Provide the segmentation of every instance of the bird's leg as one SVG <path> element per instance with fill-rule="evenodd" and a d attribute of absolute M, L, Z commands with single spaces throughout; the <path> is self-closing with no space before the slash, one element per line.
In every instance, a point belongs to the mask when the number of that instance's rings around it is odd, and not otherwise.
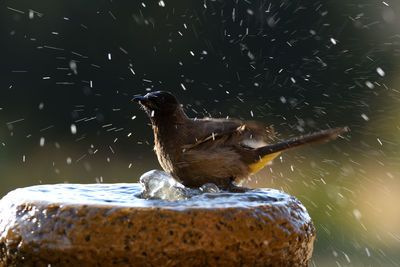
<path fill-rule="evenodd" d="M 227 191 L 234 193 L 244 193 L 252 190 L 254 189 L 243 187 L 237 186 L 232 183 L 234 182 L 230 182 L 227 188 Z"/>

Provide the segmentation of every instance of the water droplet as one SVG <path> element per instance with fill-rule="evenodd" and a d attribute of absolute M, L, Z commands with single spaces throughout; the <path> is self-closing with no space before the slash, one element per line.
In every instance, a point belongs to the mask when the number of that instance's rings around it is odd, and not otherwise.
<path fill-rule="evenodd" d="M 369 121 L 369 117 L 365 114 L 363 114 L 365 113 L 361 114 L 361 116 L 365 121 Z"/>
<path fill-rule="evenodd" d="M 365 84 L 368 88 L 373 89 L 375 87 L 374 84 L 369 81 L 366 81 Z"/>
<path fill-rule="evenodd" d="M 385 73 L 382 68 L 378 67 L 376 70 L 378 74 L 382 77 L 386 76 L 385 75 Z"/>
<path fill-rule="evenodd" d="M 362 216 L 361 212 L 357 209 L 354 209 L 353 212 L 354 217 L 358 220 L 360 220 Z"/>
<path fill-rule="evenodd" d="M 71 124 L 70 129 L 72 134 L 76 134 L 77 132 L 77 128 L 75 124 Z"/>
<path fill-rule="evenodd" d="M 39 143 L 39 144 L 42 148 L 45 144 L 45 138 L 43 137 L 41 137 Z"/>

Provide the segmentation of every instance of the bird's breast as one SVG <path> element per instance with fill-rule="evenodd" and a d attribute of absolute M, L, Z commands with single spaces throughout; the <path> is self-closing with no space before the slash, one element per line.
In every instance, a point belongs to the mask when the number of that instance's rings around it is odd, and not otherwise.
<path fill-rule="evenodd" d="M 172 165 L 171 156 L 167 149 L 165 147 L 158 143 L 155 143 L 155 145 L 154 149 L 157 156 L 159 162 L 161 166 L 165 171 L 170 172 L 173 166 Z"/>
<path fill-rule="evenodd" d="M 161 167 L 167 172 L 174 176 L 176 172 L 176 165 L 175 163 L 179 161 L 179 155 L 181 154 L 180 149 L 181 146 L 179 140 L 180 140 L 179 136 L 175 135 L 166 135 L 169 138 L 166 140 L 164 138 L 157 135 L 155 135 L 155 145 L 154 149 Z"/>

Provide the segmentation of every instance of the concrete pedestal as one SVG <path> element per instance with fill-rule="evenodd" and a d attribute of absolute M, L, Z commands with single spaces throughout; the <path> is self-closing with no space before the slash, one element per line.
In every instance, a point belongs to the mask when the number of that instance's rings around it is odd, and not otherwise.
<path fill-rule="evenodd" d="M 173 202 L 154 200 L 144 200 L 136 197 L 140 191 L 140 186 L 136 184 L 102 184 L 84 185 L 60 184 L 58 185 L 43 185 L 18 189 L 11 192 L 0 201 L 0 266 L 90 266 L 307 266 L 311 258 L 315 236 L 315 231 L 311 220 L 304 206 L 295 198 L 277 190 L 265 189 L 243 193 L 227 193 L 209 194 L 193 199 Z"/>

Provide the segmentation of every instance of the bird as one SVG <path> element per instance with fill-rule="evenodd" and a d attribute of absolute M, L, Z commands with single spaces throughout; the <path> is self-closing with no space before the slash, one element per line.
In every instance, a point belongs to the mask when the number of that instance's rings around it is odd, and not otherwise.
<path fill-rule="evenodd" d="M 154 150 L 162 169 L 185 186 L 191 188 L 197 188 L 208 183 L 212 183 L 222 189 L 235 191 L 236 184 L 245 179 L 250 175 L 258 172 L 281 153 L 285 151 L 305 146 L 310 144 L 326 142 L 335 138 L 347 131 L 348 127 L 342 127 L 324 130 L 279 142 L 271 144 L 275 134 L 272 127 L 265 127 L 262 123 L 254 121 L 247 121 L 231 118 L 204 118 L 200 119 L 188 117 L 177 99 L 172 93 L 165 91 L 154 91 L 143 95 L 134 96 L 131 101 L 139 103 L 150 119 L 154 135 Z"/>

